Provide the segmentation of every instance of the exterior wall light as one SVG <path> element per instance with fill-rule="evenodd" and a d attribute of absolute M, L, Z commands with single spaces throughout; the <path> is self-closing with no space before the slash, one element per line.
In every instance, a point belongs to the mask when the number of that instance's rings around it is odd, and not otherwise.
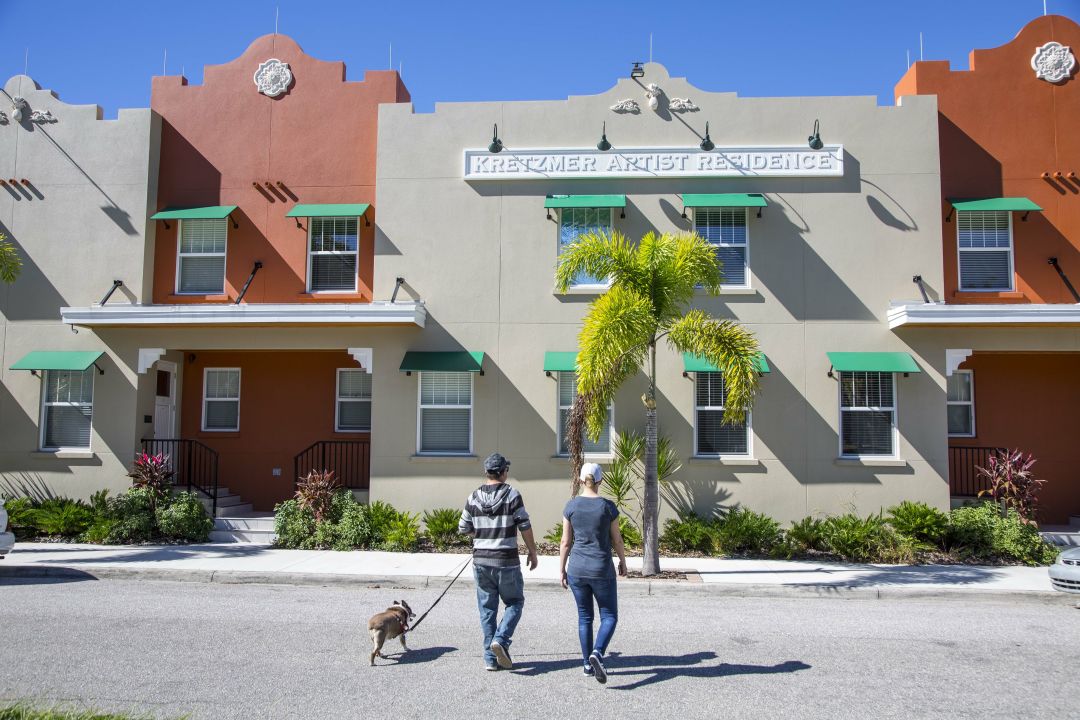
<path fill-rule="evenodd" d="M 488 147 L 489 152 L 494 153 L 499 153 L 503 148 L 503 143 L 498 137 L 497 124 L 494 124 L 492 143 L 491 141 Z"/>
<path fill-rule="evenodd" d="M 633 62 L 631 71 L 630 78 L 633 79 L 644 77 L 645 73 L 642 62 Z"/>
<path fill-rule="evenodd" d="M 709 132 L 709 124 L 707 121 L 705 135 L 699 146 L 701 150 L 708 152 L 713 150 L 715 147 L 714 143 L 711 140 Z"/>
<path fill-rule="evenodd" d="M 602 135 L 601 140 L 596 144 L 597 149 L 605 152 L 611 149 L 612 146 L 606 137 L 606 120 L 603 124 Z"/>
<path fill-rule="evenodd" d="M 819 126 L 819 120 L 816 119 L 814 125 L 812 134 L 808 138 L 808 146 L 814 150 L 821 150 L 824 144 L 820 137 Z"/>

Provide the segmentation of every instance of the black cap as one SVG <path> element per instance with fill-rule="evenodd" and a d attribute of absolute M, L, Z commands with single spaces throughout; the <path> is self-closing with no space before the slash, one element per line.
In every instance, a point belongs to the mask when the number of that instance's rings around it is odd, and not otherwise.
<path fill-rule="evenodd" d="M 511 463 L 502 455 L 496 452 L 489 455 L 484 461 L 484 469 L 488 474 L 499 475 L 510 467 Z"/>

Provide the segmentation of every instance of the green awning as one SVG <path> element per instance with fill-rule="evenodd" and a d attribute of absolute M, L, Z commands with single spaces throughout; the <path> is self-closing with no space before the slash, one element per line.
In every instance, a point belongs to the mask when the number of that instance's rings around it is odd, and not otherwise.
<path fill-rule="evenodd" d="M 546 372 L 576 372 L 576 352 L 545 352 L 543 370 Z"/>
<path fill-rule="evenodd" d="M 398 370 L 405 372 L 481 372 L 485 352 L 475 351 L 460 351 L 430 352 L 410 351 L 405 353 Z"/>
<path fill-rule="evenodd" d="M 626 208 L 626 195 L 550 195 L 546 196 L 544 208 Z"/>
<path fill-rule="evenodd" d="M 949 203 L 958 211 L 1019 211 L 1023 212 L 1042 211 L 1041 207 L 1026 197 L 1013 197 L 1007 198 L 961 199 L 948 199 Z"/>
<path fill-rule="evenodd" d="M 761 193 L 728 193 L 724 194 L 682 194 L 684 207 L 766 207 L 768 203 Z"/>
<path fill-rule="evenodd" d="M 359 217 L 364 215 L 371 205 L 364 203 L 354 204 L 297 204 L 287 213 L 285 217 Z"/>
<path fill-rule="evenodd" d="M 237 209 L 237 205 L 217 206 L 186 208 L 167 208 L 158 212 L 150 217 L 154 220 L 177 220 L 200 219 L 224 219 Z"/>
<path fill-rule="evenodd" d="M 826 352 L 834 370 L 842 372 L 856 372 L 860 371 L 875 372 L 890 372 L 917 373 L 922 372 L 910 354 L 905 352 Z"/>
<path fill-rule="evenodd" d="M 720 372 L 719 368 L 708 361 L 702 356 L 691 353 L 683 353 L 684 372 Z M 771 370 L 768 364 L 764 353 L 759 353 L 755 362 L 758 372 L 762 374 L 770 373 Z"/>
<path fill-rule="evenodd" d="M 103 355 L 103 351 L 32 351 L 11 366 L 11 370 L 45 370 L 68 371 L 85 371 Z"/>

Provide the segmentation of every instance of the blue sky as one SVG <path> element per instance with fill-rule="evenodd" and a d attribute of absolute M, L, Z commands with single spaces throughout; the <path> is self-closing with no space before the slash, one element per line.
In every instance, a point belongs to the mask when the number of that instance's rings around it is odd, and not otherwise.
<path fill-rule="evenodd" d="M 187 0 L 179 4 L 146 0 L 58 1 L 50 3 L 0 0 L 0 23 L 5 40 L 0 46 L 0 77 L 22 73 L 28 47 L 30 76 L 71 103 L 98 103 L 111 118 L 119 107 L 148 107 L 151 76 L 161 74 L 164 50 L 168 49 L 167 74 L 179 74 L 182 66 L 191 83 L 201 83 L 203 65 L 224 63 L 238 56 L 255 37 L 274 31 L 275 9 L 279 11 L 279 31 L 295 38 L 308 53 L 323 60 L 344 60 L 349 79 L 359 79 L 366 68 L 387 69 L 393 44 L 393 66 L 400 64 L 418 111 L 430 111 L 436 101 L 549 99 L 604 91 L 636 61 L 649 59 L 649 33 L 653 34 L 653 58 L 701 88 L 757 96 L 869 94 L 891 104 L 893 86 L 906 69 L 906 51 L 919 58 L 919 32 L 923 31 L 925 59 L 945 59 L 964 69 L 971 48 L 993 47 L 1009 41 L 1025 23 L 1043 13 L 1043 0 L 715 0 L 699 3 L 574 0 L 519 2 L 401 0 L 392 3 L 316 0 Z M 1080 0 L 1046 0 L 1050 12 L 1080 20 Z"/>

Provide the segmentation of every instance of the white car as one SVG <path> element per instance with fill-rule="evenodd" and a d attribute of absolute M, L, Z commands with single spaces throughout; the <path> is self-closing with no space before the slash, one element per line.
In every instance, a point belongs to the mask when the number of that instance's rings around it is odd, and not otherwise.
<path fill-rule="evenodd" d="M 15 539 L 13 533 L 6 532 L 7 526 L 8 514 L 4 507 L 4 500 L 0 497 L 0 560 L 13 549 Z"/>
<path fill-rule="evenodd" d="M 1049 569 L 1049 574 L 1052 585 L 1057 590 L 1072 593 L 1080 593 L 1080 546 L 1063 551 L 1059 556 L 1056 561 Z"/>

